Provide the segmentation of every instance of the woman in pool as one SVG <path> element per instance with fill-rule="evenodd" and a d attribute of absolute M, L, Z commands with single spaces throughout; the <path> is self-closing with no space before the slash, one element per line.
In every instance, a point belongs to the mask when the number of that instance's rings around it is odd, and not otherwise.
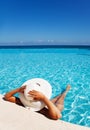
<path fill-rule="evenodd" d="M 56 120 L 62 117 L 61 113 L 64 107 L 64 100 L 68 91 L 70 90 L 70 86 L 69 84 L 66 88 L 66 90 L 60 95 L 51 100 L 48 99 L 45 95 L 40 92 L 35 90 L 29 91 L 29 93 L 34 99 L 35 100 L 39 101 L 43 101 L 47 107 L 45 107 L 39 111 L 38 112 L 42 114 L 51 119 Z M 15 103 L 19 105 L 22 105 L 23 107 L 23 105 L 20 100 L 20 99 L 14 96 L 14 94 L 19 93 L 24 93 L 24 88 L 25 90 L 26 86 L 22 86 L 22 87 L 15 89 L 9 92 L 4 95 L 4 99 L 7 101 Z"/>

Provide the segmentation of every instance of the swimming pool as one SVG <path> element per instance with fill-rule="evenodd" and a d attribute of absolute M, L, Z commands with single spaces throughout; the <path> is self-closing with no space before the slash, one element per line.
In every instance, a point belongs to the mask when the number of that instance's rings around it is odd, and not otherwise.
<path fill-rule="evenodd" d="M 29 49 L 31 48 L 26 49 L 22 49 L 18 48 L 14 49 L 10 49 L 9 48 L 7 49 L 0 49 L 0 94 L 5 94 L 5 92 L 18 87 L 22 85 L 22 83 L 29 79 L 37 77 L 39 78 L 43 78 L 49 81 L 52 86 L 53 91 L 52 98 L 65 90 L 67 84 L 71 84 L 72 88 L 67 95 L 65 99 L 65 107 L 63 113 L 62 111 L 63 116 L 62 120 L 73 123 L 81 125 L 90 127 L 90 47 L 89 49 L 71 48 L 39 48 Z"/>

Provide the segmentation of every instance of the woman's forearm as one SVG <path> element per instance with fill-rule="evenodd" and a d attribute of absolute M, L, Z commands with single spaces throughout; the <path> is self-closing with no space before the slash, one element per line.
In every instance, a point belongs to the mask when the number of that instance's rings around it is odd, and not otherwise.
<path fill-rule="evenodd" d="M 22 105 L 22 104 L 19 98 L 14 96 L 14 94 L 19 93 L 23 93 L 25 88 L 25 86 L 21 86 L 23 87 L 18 88 L 6 93 L 4 96 L 4 99 L 7 101 L 21 105 Z"/>
<path fill-rule="evenodd" d="M 48 98 L 44 96 L 42 100 L 46 105 L 48 108 L 49 113 L 50 117 L 54 119 L 58 119 L 61 118 L 60 112 L 57 108 Z"/>
<path fill-rule="evenodd" d="M 18 88 L 13 90 L 9 92 L 8 92 L 4 95 L 4 99 L 7 99 L 11 97 L 15 94 L 19 92 L 20 88 Z"/>

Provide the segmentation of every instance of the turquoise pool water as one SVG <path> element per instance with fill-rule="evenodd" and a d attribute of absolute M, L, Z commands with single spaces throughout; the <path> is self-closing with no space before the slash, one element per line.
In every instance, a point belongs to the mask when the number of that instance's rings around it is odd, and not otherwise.
<path fill-rule="evenodd" d="M 47 79 L 52 86 L 53 91 L 52 96 L 52 98 L 62 92 L 63 92 L 66 87 L 67 84 L 71 84 L 72 88 L 65 98 L 65 107 L 63 113 L 62 111 L 63 116 L 62 120 L 73 123 L 81 125 L 90 127 L 90 47 L 89 49 L 69 48 L 68 49 L 64 48 L 54 48 L 30 49 L 22 49 L 16 48 L 18 49 L 0 49 L 0 94 L 4 94 L 8 91 L 14 88 L 16 88 L 22 85 L 22 83 L 29 79 L 37 77 Z"/>

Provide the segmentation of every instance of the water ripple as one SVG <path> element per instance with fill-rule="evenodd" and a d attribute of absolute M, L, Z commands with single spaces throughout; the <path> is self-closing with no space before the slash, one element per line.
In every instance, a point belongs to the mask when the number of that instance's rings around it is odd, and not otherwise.
<path fill-rule="evenodd" d="M 58 48 L 58 52 L 53 53 L 49 49 L 49 53 L 46 49 L 45 54 L 42 50 L 39 54 L 39 51 L 35 50 L 35 52 L 29 49 L 28 48 L 28 52 L 24 48 L 21 52 L 20 48 L 15 50 L 9 50 L 5 51 L 5 50 L 0 51 L 0 92 L 1 94 L 5 94 L 5 92 L 22 85 L 22 83 L 31 78 L 40 77 L 38 78 L 43 78 L 49 81 L 52 86 L 52 98 L 61 93 L 66 89 L 67 84 L 71 84 L 72 88 L 65 98 L 65 103 L 64 101 L 65 107 L 63 113 L 62 111 L 63 116 L 62 120 L 68 121 L 73 123 L 82 125 L 90 127 L 90 57 L 84 54 L 88 54 L 87 53 L 85 49 L 81 53 L 82 50 L 76 50 L 74 54 L 73 49 L 71 54 L 70 50 L 68 51 L 64 51 L 64 49 L 60 51 Z M 77 51 L 78 51 L 78 54 L 82 54 L 84 55 L 77 55 Z M 88 52 L 89 54 L 89 49 Z"/>

